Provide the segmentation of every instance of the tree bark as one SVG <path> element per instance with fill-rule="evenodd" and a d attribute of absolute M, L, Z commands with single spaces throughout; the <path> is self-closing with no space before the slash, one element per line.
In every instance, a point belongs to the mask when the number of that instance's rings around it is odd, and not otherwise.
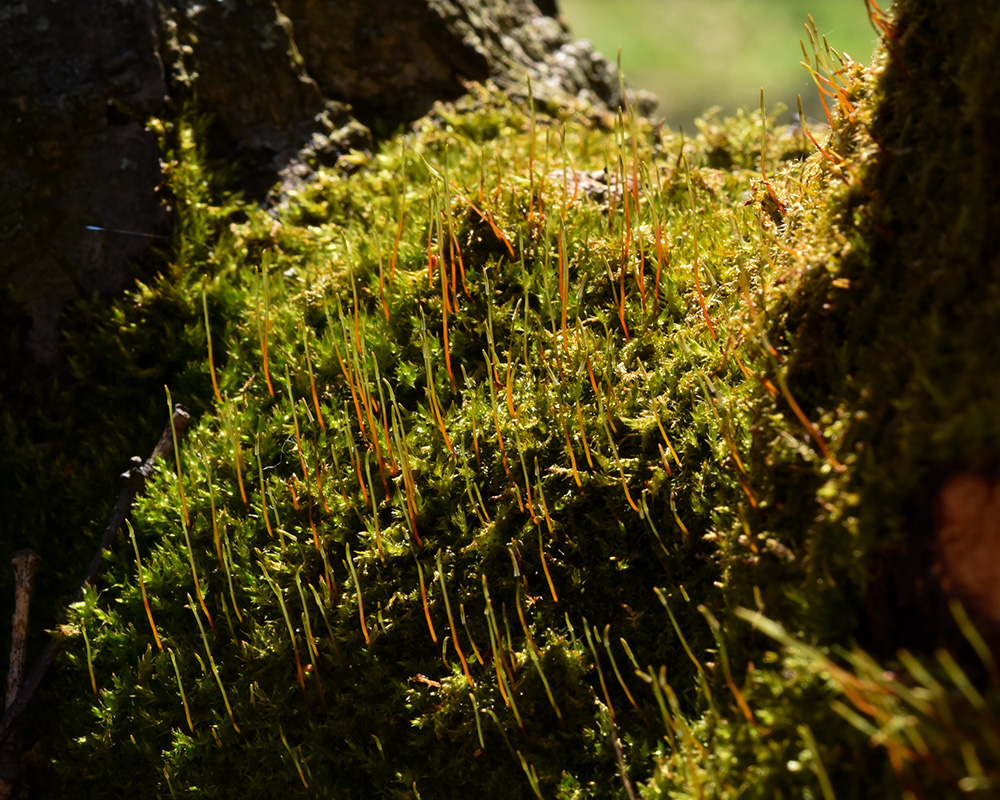
<path fill-rule="evenodd" d="M 281 171 L 305 159 L 329 163 L 349 149 L 370 145 L 370 125 L 377 120 L 390 127 L 418 118 L 437 100 L 459 97 L 468 81 L 496 80 L 503 88 L 524 92 L 529 75 L 539 101 L 559 104 L 575 97 L 598 107 L 618 105 L 621 99 L 615 68 L 586 44 L 572 42 L 552 0 L 264 0 L 198 3 L 193 0 L 144 0 L 124 5 L 105 0 L 80 5 L 41 0 L 0 9 L 0 50 L 5 77 L 0 100 L 0 183 L 6 188 L 0 199 L 0 316 L 25 328 L 27 356 L 42 371 L 58 364 L 59 317 L 66 305 L 79 297 L 116 295 L 129 283 L 132 266 L 141 262 L 156 236 L 168 234 L 171 220 L 156 192 L 161 178 L 155 136 L 143 125 L 150 116 L 173 117 L 186 103 L 214 120 L 212 142 L 216 153 L 246 164 L 241 188 L 262 198 Z"/>

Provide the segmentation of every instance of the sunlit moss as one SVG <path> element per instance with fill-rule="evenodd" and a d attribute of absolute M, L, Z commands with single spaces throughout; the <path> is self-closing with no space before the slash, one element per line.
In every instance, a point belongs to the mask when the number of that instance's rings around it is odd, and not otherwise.
<path fill-rule="evenodd" d="M 933 692 L 919 661 L 905 662 L 913 684 L 890 676 L 854 646 L 873 553 L 890 537 L 919 464 L 902 456 L 894 491 L 863 449 L 873 436 L 859 413 L 883 412 L 896 398 L 853 391 L 861 344 L 841 335 L 816 342 L 804 324 L 825 292 L 848 292 L 870 240 L 866 227 L 843 224 L 865 206 L 867 111 L 879 99 L 879 61 L 871 71 L 852 65 L 835 77 L 860 116 L 839 115 L 816 151 L 799 130 L 776 130 L 757 113 L 704 121 L 693 140 L 630 118 L 548 118 L 482 89 L 456 106 L 440 106 L 414 130 L 288 194 L 272 213 L 223 194 L 198 148 L 199 128 L 188 120 L 160 124 L 174 204 L 175 236 L 162 277 L 138 290 L 114 313 L 125 342 L 149 318 L 166 317 L 185 364 L 171 373 L 171 394 L 198 412 L 182 446 L 180 475 L 165 465 L 136 510 L 134 525 L 143 574 L 130 548 L 115 556 L 101 587 L 72 610 L 57 691 L 61 710 L 42 784 L 101 793 L 270 797 L 284 791 L 329 796 L 623 797 L 643 787 L 649 797 L 866 796 L 873 787 L 899 795 L 922 742 L 946 752 L 940 728 L 956 692 Z M 997 753 L 970 733 L 966 773 L 941 780 L 989 785 Z M 961 676 L 943 660 L 933 667 L 961 691 Z M 208 311 L 218 401 L 210 374 L 204 309 Z M 915 710 L 922 714 L 905 742 L 896 735 Z M 885 522 L 873 523 L 876 505 L 892 495 Z"/>

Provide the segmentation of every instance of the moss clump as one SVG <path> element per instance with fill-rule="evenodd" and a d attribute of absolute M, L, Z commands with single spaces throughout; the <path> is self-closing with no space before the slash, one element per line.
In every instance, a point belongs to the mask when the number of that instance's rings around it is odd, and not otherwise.
<path fill-rule="evenodd" d="M 235 200 L 204 195 L 197 132 L 183 122 L 162 125 L 179 215 L 169 275 L 130 298 L 133 312 L 176 298 L 182 341 L 212 343 L 187 365 L 202 397 L 218 392 L 182 445 L 179 472 L 164 470 L 135 513 L 135 550 L 119 550 L 102 584 L 73 609 L 56 693 L 62 711 L 35 779 L 39 791 L 261 797 L 286 791 L 326 796 L 514 797 L 659 796 L 895 796 L 935 780 L 941 793 L 992 787 L 998 759 L 989 732 L 998 690 L 976 688 L 951 656 L 879 663 L 856 648 L 872 560 L 897 530 L 909 495 L 929 467 L 898 432 L 928 429 L 932 442 L 974 425 L 962 405 L 942 418 L 917 401 L 922 383 L 883 368 L 903 327 L 884 325 L 855 282 L 878 286 L 883 256 L 874 233 L 894 206 L 871 150 L 885 81 L 884 59 L 868 70 L 829 57 L 828 79 L 844 97 L 823 151 L 801 161 L 802 132 L 766 133 L 759 114 L 706 122 L 691 141 L 626 115 L 607 124 L 536 116 L 483 89 L 459 106 L 441 106 L 412 133 L 389 141 L 351 174 L 326 170 L 271 215 Z M 942 365 L 950 351 L 937 334 L 916 364 Z M 948 451 L 964 456 L 993 446 L 988 426 L 965 448 Z M 929 331 L 940 310 L 928 300 L 917 323 Z M 972 349 L 993 304 L 968 325 Z M 997 404 L 989 384 L 974 419 Z"/>

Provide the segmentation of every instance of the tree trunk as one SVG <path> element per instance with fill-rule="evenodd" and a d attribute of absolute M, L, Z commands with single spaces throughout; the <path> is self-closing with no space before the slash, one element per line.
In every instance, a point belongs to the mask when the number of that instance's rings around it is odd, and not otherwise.
<path fill-rule="evenodd" d="M 211 116 L 214 150 L 245 165 L 240 187 L 262 198 L 281 172 L 306 160 L 329 162 L 347 150 L 370 144 L 369 126 L 376 120 L 391 127 L 418 118 L 437 100 L 458 97 L 468 81 L 496 80 L 504 88 L 524 93 L 529 75 L 541 102 L 564 102 L 572 96 L 598 107 L 619 104 L 619 83 L 613 68 L 587 45 L 572 42 L 552 0 L 295 0 L 198 3 L 188 0 L 71 4 L 42 0 L 35 4 L 8 5 L 0 14 L 0 48 L 5 66 L 0 129 L 0 214 L 5 222 L 0 228 L 0 311 L 5 322 L 26 332 L 27 356 L 36 367 L 49 371 L 59 363 L 58 322 L 65 305 L 80 297 L 116 295 L 128 284 L 131 266 L 141 261 L 156 237 L 169 233 L 170 218 L 157 193 L 160 176 L 156 137 L 143 125 L 150 116 L 170 117 L 192 101 L 197 114 Z"/>

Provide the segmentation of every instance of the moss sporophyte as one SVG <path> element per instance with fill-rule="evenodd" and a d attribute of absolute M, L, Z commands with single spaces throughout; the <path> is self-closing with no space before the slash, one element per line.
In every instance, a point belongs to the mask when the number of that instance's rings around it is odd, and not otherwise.
<path fill-rule="evenodd" d="M 202 119 L 159 122 L 166 173 L 176 200 L 170 267 L 113 312 L 121 329 L 175 304 L 195 309 L 170 323 L 191 357 L 170 389 L 200 411 L 172 470 L 157 476 L 133 515 L 133 548 L 114 557 L 105 582 L 73 609 L 57 693 L 62 721 L 48 750 L 52 787 L 85 784 L 92 794 L 368 797 L 775 797 L 898 796 L 924 781 L 944 792 L 995 786 L 1000 749 L 995 731 L 996 685 L 984 688 L 950 655 L 874 658 L 856 647 L 870 555 L 890 537 L 920 476 L 919 457 L 896 448 L 897 484 L 889 484 L 862 420 L 896 414 L 894 426 L 969 426 L 953 404 L 949 423 L 934 422 L 916 381 L 887 396 L 872 365 L 893 332 L 853 320 L 878 339 L 857 343 L 848 325 L 822 344 L 797 335 L 814 304 L 850 304 L 880 209 L 871 122 L 901 43 L 891 38 L 870 68 L 853 63 L 813 36 L 810 66 L 828 103 L 830 126 L 784 130 L 762 111 L 702 120 L 694 138 L 653 126 L 629 109 L 608 117 L 522 107 L 489 88 L 477 87 L 357 161 L 352 174 L 323 168 L 269 212 L 213 188 Z M 942 352 L 922 346 L 923 371 L 936 376 Z M 909 304 L 930 326 L 933 308 Z M 872 3 L 875 24 L 892 24 Z"/>

